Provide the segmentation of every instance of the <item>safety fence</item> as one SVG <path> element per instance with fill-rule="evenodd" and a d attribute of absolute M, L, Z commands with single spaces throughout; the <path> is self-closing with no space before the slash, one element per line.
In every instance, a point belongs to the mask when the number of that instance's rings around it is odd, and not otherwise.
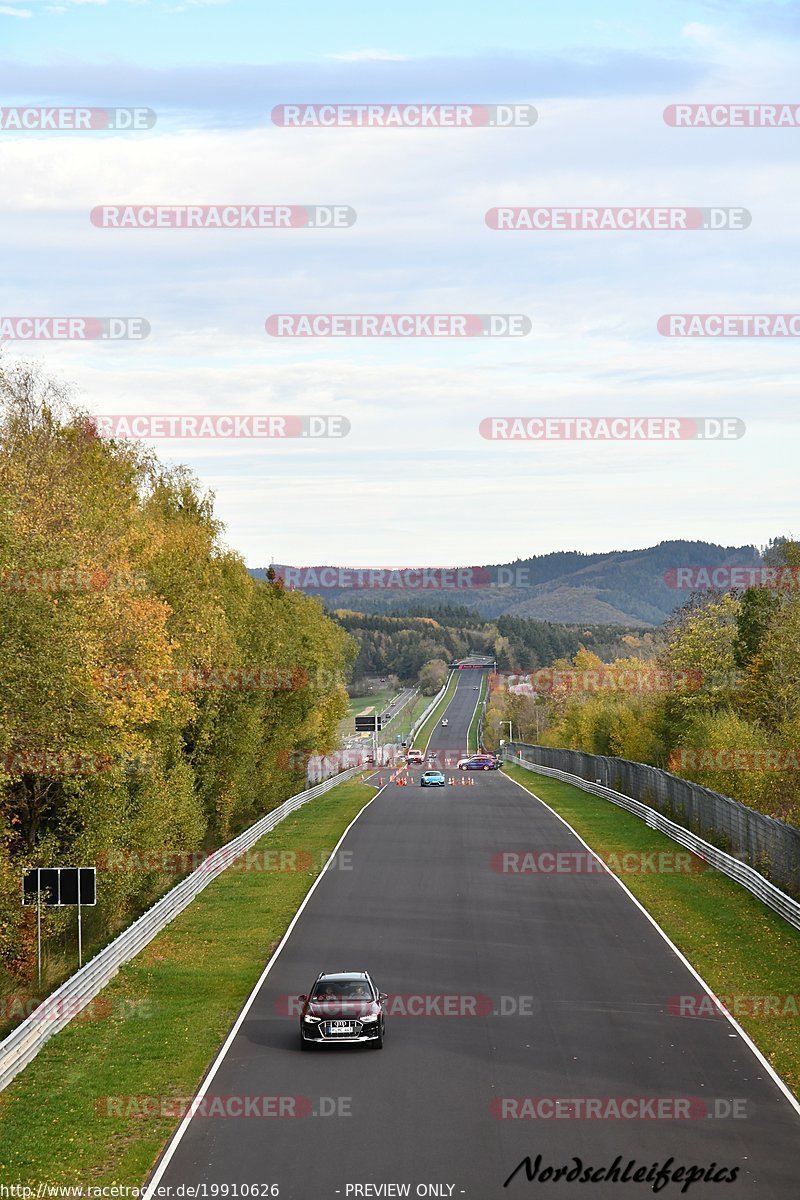
<path fill-rule="evenodd" d="M 15 1029 L 0 1044 L 0 1092 L 37 1055 L 47 1041 L 78 1015 L 116 974 L 121 966 L 131 960 L 162 930 L 191 903 L 203 889 L 291 813 L 343 781 L 356 775 L 359 768 L 353 768 L 288 799 L 230 842 L 206 858 L 199 867 L 173 888 L 49 996 Z"/>
<path fill-rule="evenodd" d="M 719 848 L 689 828 L 667 817 L 652 807 L 600 782 L 602 775 L 589 778 L 544 762 L 547 757 L 582 753 L 546 747 L 537 747 L 516 743 L 504 745 L 503 756 L 505 760 L 542 775 L 557 779 L 618 805 L 645 821 L 649 827 L 658 830 L 721 872 L 733 879 L 794 926 L 800 929 L 800 903 L 742 858 Z M 787 831 L 784 849 L 786 860 L 790 861 L 793 835 L 796 835 L 795 851 L 800 859 L 800 831 L 747 809 L 753 817 L 759 817 Z M 708 790 L 668 775 L 675 782 L 704 793 Z M 711 791 L 710 796 L 740 808 L 745 806 Z M 623 765 L 628 760 L 605 760 Z M 597 759 L 601 756 L 581 755 L 586 758 Z M 627 766 L 645 766 L 628 762 Z M 783 839 L 783 833 L 777 833 L 775 837 Z M 645 768 L 657 772 L 658 768 Z M 702 798 L 696 798 L 698 806 Z M 725 827 L 733 828 L 732 822 Z"/>

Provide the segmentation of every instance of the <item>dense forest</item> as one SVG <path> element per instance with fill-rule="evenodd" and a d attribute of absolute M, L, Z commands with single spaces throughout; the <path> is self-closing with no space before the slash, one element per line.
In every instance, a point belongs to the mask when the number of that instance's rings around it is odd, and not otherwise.
<path fill-rule="evenodd" d="M 583 646 L 590 647 L 603 658 L 622 653 L 631 640 L 648 652 L 657 639 L 657 633 L 614 626 L 572 626 L 505 616 L 488 622 L 470 608 L 453 606 L 430 610 L 418 606 L 410 608 L 403 616 L 375 615 L 336 609 L 332 616 L 358 643 L 358 653 L 353 669 L 354 679 L 394 673 L 404 683 L 415 683 L 425 664 L 434 661 L 449 662 L 470 653 L 490 654 L 496 658 L 499 670 L 526 671 L 551 663 L 556 658 L 573 655 Z"/>
<path fill-rule="evenodd" d="M 668 769 L 789 823 L 800 824 L 800 545 L 780 539 L 767 551 L 766 562 L 779 568 L 777 585 L 694 594 L 665 627 L 663 641 L 650 657 L 630 656 L 604 662 L 587 647 L 554 663 L 552 671 L 528 682 L 514 680 L 493 689 L 484 730 L 488 745 L 496 746 L 510 719 L 516 739 L 622 757 Z"/>
<path fill-rule="evenodd" d="M 278 764 L 295 760 L 287 751 L 333 749 L 338 722 L 348 709 L 344 683 L 356 648 L 342 627 L 326 616 L 319 601 L 269 581 L 255 582 L 238 555 L 225 548 L 211 498 L 183 468 L 166 468 L 138 444 L 101 439 L 88 416 L 74 408 L 62 390 L 30 368 L 20 365 L 0 371 L 0 841 L 0 961 L 7 971 L 30 977 L 34 962 L 35 912 L 20 905 L 21 873 L 30 866 L 96 864 L 113 849 L 184 854 L 220 844 L 304 784 Z M 99 924 L 111 931 L 167 882 L 137 871 L 98 874 Z M 63 924 L 64 916 L 48 911 L 45 932 Z"/>

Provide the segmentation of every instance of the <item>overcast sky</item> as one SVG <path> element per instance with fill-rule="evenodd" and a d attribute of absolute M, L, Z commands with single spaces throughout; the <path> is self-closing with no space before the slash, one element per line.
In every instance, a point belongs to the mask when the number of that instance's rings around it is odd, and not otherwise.
<path fill-rule="evenodd" d="M 799 105 L 800 3 L 668 3 L 501 0 L 491 5 L 260 0 L 75 0 L 0 3 L 0 105 L 137 106 L 156 111 L 155 127 L 137 132 L 2 132 L 0 315 L 136 316 L 152 326 L 143 342 L 6 342 L 6 354 L 33 357 L 78 388 L 81 401 L 97 414 L 343 414 L 352 425 L 347 438 L 321 441 L 167 440 L 153 442 L 162 457 L 187 462 L 213 492 L 231 544 L 254 566 L 269 562 L 422 565 L 500 561 L 551 550 L 633 548 L 676 537 L 759 544 L 780 533 L 796 533 L 799 339 L 673 339 L 656 331 L 662 313 L 800 313 L 797 274 L 800 129 L 675 129 L 662 119 L 665 105 L 683 102 L 779 102 Z M 747 431 L 739 441 L 662 443 L 490 442 L 479 436 L 479 421 L 492 415 L 737 417 Z M 266 336 L 264 319 L 279 313 L 519 313 L 530 317 L 532 331 L 524 338 L 287 340 Z M 753 215 L 747 230 L 667 232 L 498 232 L 486 227 L 484 213 L 495 205 L 636 206 L 741 206 Z M 93 227 L 88 214 L 98 204 L 345 204 L 358 212 L 353 227 L 327 230 L 116 230 Z M 539 112 L 533 128 L 280 129 L 269 116 L 278 103 L 529 103 Z"/>

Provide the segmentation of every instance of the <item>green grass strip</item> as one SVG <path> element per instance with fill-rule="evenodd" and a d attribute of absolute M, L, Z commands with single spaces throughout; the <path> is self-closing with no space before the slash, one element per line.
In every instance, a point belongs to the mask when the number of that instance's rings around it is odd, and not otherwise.
<path fill-rule="evenodd" d="M 482 670 L 481 677 L 480 690 L 473 715 L 468 732 L 467 739 L 467 752 L 470 753 L 474 744 L 474 750 L 478 751 L 480 748 L 478 741 L 478 730 L 483 701 L 488 684 L 488 672 Z"/>
<path fill-rule="evenodd" d="M 586 842 L 611 867 L 721 1000 L 729 996 L 729 1010 L 791 1090 L 800 1096 L 800 1017 L 791 999 L 800 993 L 800 932 L 725 875 L 710 868 L 696 873 L 631 873 L 618 868 L 609 856 L 684 851 L 679 845 L 625 810 L 568 784 L 509 765 L 504 771 L 539 797 L 567 821 Z M 764 1008 L 766 999 L 776 999 L 771 1011 Z"/>
<path fill-rule="evenodd" d="M 425 710 L 430 702 L 430 698 L 417 693 L 399 712 L 396 718 L 385 730 L 385 742 L 390 743 L 396 740 L 398 734 L 405 739 L 414 722 Z"/>
<path fill-rule="evenodd" d="M 458 671 L 452 671 L 444 694 L 434 710 L 415 736 L 413 744 L 415 748 L 426 749 L 434 729 L 441 719 L 455 692 L 457 685 Z"/>
<path fill-rule="evenodd" d="M 373 709 L 376 714 L 384 712 L 390 703 L 399 693 L 391 688 L 380 688 L 365 696 L 350 699 L 349 706 L 349 716 L 352 720 L 356 715 L 360 715 L 366 709 Z"/>
<path fill-rule="evenodd" d="M 103 1097 L 191 1097 L 296 911 L 344 829 L 376 791 L 357 779 L 341 784 L 291 815 L 256 845 L 255 851 L 303 852 L 302 869 L 228 869 L 109 983 L 101 994 L 100 1014 L 94 1019 L 74 1019 L 0 1095 L 0 1180 L 36 1187 L 39 1183 L 141 1186 L 176 1122 L 175 1116 L 103 1116 Z M 291 860 L 272 857 L 250 860 L 267 865 Z"/>

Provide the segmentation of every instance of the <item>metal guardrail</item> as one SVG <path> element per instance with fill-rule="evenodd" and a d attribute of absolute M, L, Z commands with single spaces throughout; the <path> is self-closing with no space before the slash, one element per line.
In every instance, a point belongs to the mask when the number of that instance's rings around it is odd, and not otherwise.
<path fill-rule="evenodd" d="M 419 730 L 424 724 L 444 696 L 450 683 L 452 676 L 452 671 L 449 671 L 446 682 L 422 714 L 413 725 L 407 736 L 407 740 L 409 744 L 413 743 L 414 738 Z"/>
<path fill-rule="evenodd" d="M 477 740 L 476 751 L 479 751 L 484 744 L 483 740 L 486 714 L 490 692 L 487 676 L 487 685 L 483 696 L 477 731 Z"/>
<path fill-rule="evenodd" d="M 406 698 L 400 706 L 394 712 L 389 715 L 387 720 L 382 725 L 381 734 L 382 736 L 395 719 L 401 714 L 405 707 L 413 701 L 419 691 L 419 687 L 415 686 L 412 688 L 406 688 L 397 695 L 401 696 L 407 693 Z M 381 714 L 381 718 L 387 717 L 388 709 Z"/>
<path fill-rule="evenodd" d="M 648 826 L 661 832 L 745 888 L 796 928 L 800 929 L 800 903 L 779 889 L 751 866 L 712 845 L 697 835 L 644 804 L 612 789 L 560 770 L 544 766 L 508 752 L 504 746 L 504 760 L 539 774 L 558 779 L 620 806 L 645 821 Z"/>
<path fill-rule="evenodd" d="M 615 756 L 605 756 L 567 748 L 525 744 L 512 741 L 508 743 L 509 752 L 517 753 L 529 761 L 576 776 L 588 782 L 601 784 L 640 802 L 750 866 L 782 891 L 800 901 L 800 828 L 751 807 L 732 797 L 681 777 L 665 769 Z"/>
<path fill-rule="evenodd" d="M 353 768 L 288 799 L 234 839 L 209 856 L 200 866 L 166 894 L 48 997 L 9 1035 L 0 1043 L 0 1092 L 34 1058 L 49 1039 L 67 1025 L 102 989 L 116 974 L 120 967 L 132 959 L 163 929 L 190 904 L 199 893 L 237 859 L 290 814 L 337 784 L 355 776 L 361 768 Z"/>

